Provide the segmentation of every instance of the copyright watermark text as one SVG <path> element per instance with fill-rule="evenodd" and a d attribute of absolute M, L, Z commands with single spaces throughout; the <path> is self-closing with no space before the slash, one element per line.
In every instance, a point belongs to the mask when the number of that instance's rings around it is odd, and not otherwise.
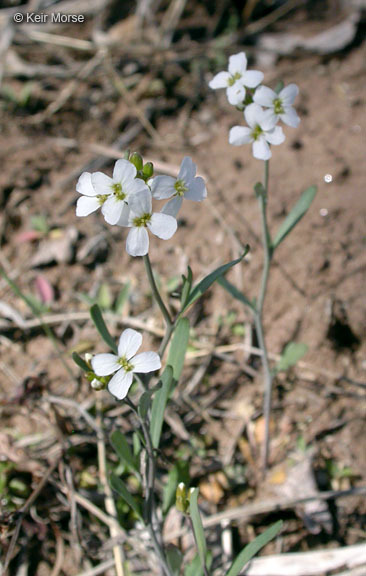
<path fill-rule="evenodd" d="M 43 13 L 29 12 L 25 13 L 19 12 L 13 15 L 13 19 L 15 23 L 32 23 L 36 24 L 43 23 L 56 23 L 60 24 L 79 23 L 83 23 L 85 20 L 85 16 L 81 14 L 62 14 L 58 12 L 54 13 Z"/>

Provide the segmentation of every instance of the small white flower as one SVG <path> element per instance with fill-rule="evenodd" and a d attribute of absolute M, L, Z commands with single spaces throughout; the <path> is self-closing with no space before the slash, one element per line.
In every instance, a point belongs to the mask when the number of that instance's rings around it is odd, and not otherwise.
<path fill-rule="evenodd" d="M 77 200 L 76 209 L 76 215 L 79 217 L 83 217 L 87 216 L 95 211 L 103 205 L 103 201 L 98 193 L 94 188 L 92 184 L 91 175 L 89 172 L 84 172 L 80 176 L 76 186 L 76 191 L 83 195 Z"/>
<path fill-rule="evenodd" d="M 143 180 L 136 178 L 137 171 L 135 166 L 127 160 L 121 159 L 116 162 L 114 169 L 112 178 L 101 172 L 96 172 L 91 175 L 91 182 L 99 198 L 102 205 L 102 212 L 107 223 L 114 225 L 119 222 L 127 224 L 129 213 L 129 201 L 133 195 L 137 194 L 148 189 Z"/>
<path fill-rule="evenodd" d="M 137 355 L 136 354 L 142 343 L 142 335 L 133 329 L 127 329 L 122 332 L 119 340 L 118 349 L 118 355 L 112 354 L 99 354 L 93 357 L 91 364 L 96 375 L 101 376 L 107 376 L 114 374 L 108 384 L 108 389 L 111 394 L 121 400 L 125 398 L 132 384 L 134 373 L 148 373 L 160 369 L 161 363 L 159 355 L 154 352 L 144 352 Z"/>
<path fill-rule="evenodd" d="M 299 90 L 296 84 L 289 84 L 278 93 L 265 86 L 258 87 L 253 98 L 254 102 L 262 106 L 270 108 L 277 122 L 279 119 L 289 126 L 296 128 L 300 123 L 300 119 L 295 110 L 292 106 L 296 97 L 299 92 Z"/>
<path fill-rule="evenodd" d="M 147 254 L 149 249 L 149 242 L 148 229 L 156 236 L 165 240 L 170 239 L 174 234 L 177 228 L 177 222 L 175 218 L 167 214 L 152 212 L 152 198 L 150 190 L 146 186 L 146 189 L 131 197 L 129 201 L 129 206 L 130 210 L 127 224 L 120 221 L 117 225 L 131 227 L 126 240 L 126 251 L 132 256 L 143 256 Z"/>
<path fill-rule="evenodd" d="M 184 157 L 181 164 L 178 176 L 177 178 L 162 175 L 154 178 L 151 183 L 151 190 L 154 198 L 161 200 L 171 198 L 163 208 L 162 213 L 176 217 L 182 204 L 184 198 L 199 202 L 206 198 L 207 192 L 204 180 L 200 177 L 196 177 L 196 165 L 190 157 Z"/>
<path fill-rule="evenodd" d="M 249 71 L 247 69 L 247 59 L 245 53 L 243 52 L 230 56 L 229 61 L 228 71 L 224 71 L 217 74 L 209 83 L 210 88 L 215 89 L 226 88 L 226 92 L 229 103 L 236 106 L 242 104 L 245 98 L 246 91 L 244 87 L 255 88 L 260 84 L 264 76 L 262 72 L 253 70 Z"/>
<path fill-rule="evenodd" d="M 268 160 L 272 155 L 269 144 L 279 145 L 286 139 L 281 127 L 276 126 L 276 120 L 271 110 L 264 111 L 258 104 L 252 103 L 245 108 L 244 115 L 246 121 L 249 127 L 235 126 L 230 130 L 229 137 L 229 143 L 236 146 L 239 146 L 246 143 L 252 143 L 253 156 L 258 159 L 264 160 Z"/>

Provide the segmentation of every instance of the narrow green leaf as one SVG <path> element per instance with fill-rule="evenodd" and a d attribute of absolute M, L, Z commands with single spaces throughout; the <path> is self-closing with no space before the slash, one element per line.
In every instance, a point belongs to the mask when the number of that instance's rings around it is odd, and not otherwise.
<path fill-rule="evenodd" d="M 218 284 L 222 286 L 226 291 L 230 293 L 230 295 L 239 301 L 253 310 L 254 308 L 253 304 L 243 293 L 224 277 L 220 277 L 218 280 Z"/>
<path fill-rule="evenodd" d="M 253 541 L 246 546 L 237 557 L 226 574 L 225 576 L 238 576 L 241 571 L 252 558 L 269 542 L 278 534 L 282 527 L 283 522 L 280 520 L 260 535 Z"/>
<path fill-rule="evenodd" d="M 288 215 L 281 226 L 276 236 L 273 241 L 272 246 L 273 249 L 277 248 L 278 246 L 302 218 L 306 213 L 315 197 L 317 190 L 316 186 L 311 186 L 303 192 L 299 200 Z"/>
<path fill-rule="evenodd" d="M 241 257 L 228 263 L 221 266 L 212 272 L 194 287 L 188 298 L 184 308 L 182 311 L 186 310 L 190 306 L 208 290 L 215 281 L 222 276 L 231 268 L 242 261 L 245 256 L 249 250 L 249 246 L 246 246 L 245 250 Z"/>
<path fill-rule="evenodd" d="M 110 478 L 110 484 L 111 488 L 117 492 L 125 501 L 136 514 L 142 522 L 144 522 L 142 513 L 139 505 L 130 493 L 130 492 L 126 485 L 118 476 L 112 475 Z"/>
<path fill-rule="evenodd" d="M 173 379 L 173 371 L 172 367 L 168 365 L 165 369 L 161 377 L 161 387 L 155 395 L 153 401 L 151 411 L 150 433 L 153 446 L 156 450 L 159 446 L 160 440 L 164 417 L 165 408 L 169 398 L 172 387 Z"/>
<path fill-rule="evenodd" d="M 198 553 L 189 564 L 185 567 L 184 572 L 184 576 L 204 576 L 203 572 L 203 568 L 201 564 L 201 560 Z M 212 562 L 212 555 L 210 551 L 207 551 L 206 556 L 206 568 L 210 569 Z"/>
<path fill-rule="evenodd" d="M 187 276 L 188 277 L 182 276 L 183 282 L 181 297 L 181 308 L 184 309 L 186 305 L 191 289 L 193 280 L 193 276 L 191 268 L 188 265 L 188 269 Z"/>
<path fill-rule="evenodd" d="M 80 355 L 75 352 L 72 353 L 72 358 L 75 363 L 84 371 L 86 372 L 90 372 L 91 370 L 87 363 L 80 357 Z"/>
<path fill-rule="evenodd" d="M 188 344 L 190 326 L 188 318 L 181 318 L 178 322 L 173 335 L 168 354 L 167 365 L 170 365 L 173 369 L 173 377 L 177 384 L 179 380 L 183 369 L 185 356 Z"/>
<path fill-rule="evenodd" d="M 139 470 L 137 460 L 134 456 L 130 447 L 123 433 L 119 430 L 116 430 L 111 433 L 110 439 L 112 446 L 122 462 L 135 472 L 139 473 Z"/>
<path fill-rule="evenodd" d="M 195 539 L 199 556 L 201 561 L 202 566 L 205 565 L 206 559 L 206 554 L 207 550 L 206 541 L 201 518 L 198 506 L 198 495 L 200 489 L 196 488 L 192 490 L 190 497 L 190 506 L 189 510 L 192 521 Z"/>
<path fill-rule="evenodd" d="M 182 553 L 180 551 L 177 547 L 173 545 L 169 545 L 166 549 L 167 562 L 171 571 L 173 576 L 179 576 L 182 563 L 183 559 Z"/>
<path fill-rule="evenodd" d="M 276 367 L 276 372 L 287 371 L 290 367 L 295 366 L 300 359 L 307 353 L 308 348 L 306 344 L 302 343 L 291 342 L 287 344 Z"/>
<path fill-rule="evenodd" d="M 103 318 L 102 313 L 97 303 L 90 308 L 90 314 L 93 322 L 97 330 L 102 338 L 111 349 L 115 353 L 117 354 L 117 346 L 114 340 L 110 334 L 106 325 Z"/>

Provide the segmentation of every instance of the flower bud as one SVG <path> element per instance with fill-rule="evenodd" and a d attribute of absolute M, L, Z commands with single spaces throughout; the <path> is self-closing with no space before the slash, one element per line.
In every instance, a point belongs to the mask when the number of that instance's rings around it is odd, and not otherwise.
<path fill-rule="evenodd" d="M 139 153 L 135 152 L 130 156 L 129 160 L 136 168 L 138 171 L 143 170 L 143 159 L 141 155 Z"/>
<path fill-rule="evenodd" d="M 151 162 L 147 162 L 143 167 L 143 174 L 145 179 L 151 178 L 153 176 L 154 170 L 153 163 Z"/>
<path fill-rule="evenodd" d="M 178 484 L 176 491 L 176 509 L 184 514 L 189 514 L 190 497 L 192 490 L 187 491 L 186 485 L 182 482 Z"/>
<path fill-rule="evenodd" d="M 105 384 L 96 378 L 94 378 L 91 382 L 91 386 L 94 390 L 99 391 L 105 389 Z"/>

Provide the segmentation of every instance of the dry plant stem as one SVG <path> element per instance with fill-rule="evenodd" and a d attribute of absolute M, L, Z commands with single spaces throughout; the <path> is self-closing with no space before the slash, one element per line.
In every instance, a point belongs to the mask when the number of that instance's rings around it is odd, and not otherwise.
<path fill-rule="evenodd" d="M 145 484 L 146 493 L 145 500 L 145 522 L 150 534 L 155 552 L 160 561 L 162 570 L 166 576 L 172 576 L 172 574 L 166 560 L 162 542 L 163 540 L 160 531 L 159 524 L 156 513 L 155 502 L 155 458 L 149 430 L 144 419 L 140 417 L 138 410 L 130 399 L 126 398 L 125 400 L 138 419 L 144 436 L 146 446 L 147 460 Z"/>
<path fill-rule="evenodd" d="M 99 473 L 99 477 L 105 496 L 105 507 L 106 511 L 110 517 L 117 519 L 117 512 L 112 492 L 108 482 L 106 470 L 106 454 L 104 436 L 102 429 L 102 406 L 101 399 L 97 397 L 96 404 L 98 418 L 99 430 L 97 437 L 98 465 Z M 124 555 L 122 547 L 121 545 L 113 546 L 113 552 L 116 576 L 125 576 L 124 565 Z M 118 536 L 119 532 L 112 523 L 109 527 L 110 535 L 112 539 Z"/>
<path fill-rule="evenodd" d="M 262 277 L 259 295 L 254 315 L 256 331 L 259 347 L 262 351 L 262 363 L 264 375 L 264 397 L 263 410 L 265 422 L 265 431 L 262 458 L 262 464 L 263 474 L 267 470 L 269 455 L 269 443 L 270 439 L 269 435 L 272 394 L 272 377 L 265 340 L 263 326 L 263 309 L 266 293 L 272 255 L 271 239 L 268 228 L 266 211 L 267 207 L 269 171 L 269 162 L 267 159 L 264 164 L 265 168 L 264 175 L 264 190 L 259 196 L 261 215 L 263 248 L 264 252 L 264 259 Z"/>

